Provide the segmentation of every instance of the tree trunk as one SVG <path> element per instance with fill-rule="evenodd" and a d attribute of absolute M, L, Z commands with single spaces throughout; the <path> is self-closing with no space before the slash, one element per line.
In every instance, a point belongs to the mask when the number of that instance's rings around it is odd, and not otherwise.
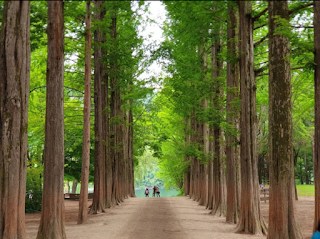
<path fill-rule="evenodd" d="M 111 57 L 111 66 L 110 79 L 111 103 L 110 130 L 110 154 L 114 164 L 113 173 L 112 200 L 115 204 L 119 204 L 123 200 L 123 196 L 121 193 L 122 188 L 123 166 L 123 114 L 121 108 L 122 103 L 120 93 L 120 85 L 118 73 L 116 50 L 117 46 L 116 42 L 117 34 L 117 19 L 115 11 L 111 18 L 111 25 L 110 29 L 111 33 L 112 48 Z"/>
<path fill-rule="evenodd" d="M 202 161 L 206 162 L 208 157 L 209 151 L 209 126 L 206 118 L 205 118 L 200 121 L 199 134 L 199 140 L 198 142 L 200 147 L 199 150 L 203 152 L 203 157 Z M 202 162 L 200 165 L 200 198 L 199 205 L 207 206 L 208 194 L 208 168 L 207 164 Z M 202 50 L 201 48 L 202 62 L 202 79 L 205 83 L 207 80 L 207 59 L 208 55 L 204 50 L 204 46 Z M 208 109 L 208 99 L 206 98 L 202 100 L 202 104 L 201 107 L 204 113 L 205 115 Z"/>
<path fill-rule="evenodd" d="M 236 153 L 238 146 L 238 141 L 237 137 L 239 130 L 237 120 L 240 116 L 240 113 L 238 107 L 235 103 L 239 98 L 239 67 L 238 62 L 235 61 L 238 53 L 236 28 L 238 28 L 238 13 L 233 2 L 228 2 L 228 16 L 229 14 L 227 35 L 228 39 L 227 44 L 228 51 L 227 74 L 227 112 L 226 119 L 229 129 L 226 133 L 226 162 L 227 166 L 226 171 L 227 197 L 226 221 L 232 223 L 237 223 L 239 215 L 237 196 L 240 192 L 237 186 L 237 157 Z"/>
<path fill-rule="evenodd" d="M 102 117 L 102 128 L 103 148 L 105 164 L 105 176 L 104 181 L 105 185 L 104 196 L 104 204 L 106 209 L 112 207 L 112 186 L 113 180 L 112 176 L 113 164 L 112 159 L 110 155 L 110 126 L 109 122 L 110 114 L 109 85 L 108 62 L 104 61 L 100 61 L 101 72 L 102 82 L 101 88 L 102 100 L 102 108 L 103 112 Z M 106 59 L 108 55 L 108 51 L 106 49 L 107 39 L 106 35 L 107 35 L 106 31 L 101 28 L 99 38 L 97 44 L 103 45 L 101 52 L 102 59 Z M 101 1 L 100 6 L 100 11 L 98 12 L 96 17 L 99 22 L 102 22 L 106 14 L 106 10 L 103 1 Z"/>
<path fill-rule="evenodd" d="M 314 145 L 314 155 L 313 159 L 314 165 L 314 174 L 315 196 L 315 210 L 313 231 L 317 231 L 318 224 L 320 221 L 320 2 L 316 0 L 313 1 L 314 11 L 314 54 L 315 70 L 314 74 L 315 94 L 315 122 Z"/>
<path fill-rule="evenodd" d="M 72 185 L 72 193 L 75 194 L 77 190 L 78 182 L 78 180 L 73 180 Z"/>
<path fill-rule="evenodd" d="M 194 155 L 193 154 L 190 158 L 190 186 L 189 191 L 190 189 L 189 195 L 192 200 L 196 200 L 196 178 L 197 174 L 196 167 L 196 160 Z M 190 126 L 191 129 L 190 142 L 191 145 L 195 144 L 195 137 L 197 128 L 196 127 L 196 121 L 195 117 L 194 108 L 191 113 Z"/>
<path fill-rule="evenodd" d="M 95 214 L 100 212 L 104 212 L 104 191 L 105 187 L 104 183 L 105 175 L 105 159 L 103 139 L 104 132 L 103 131 L 103 108 L 102 101 L 103 103 L 102 84 L 103 77 L 102 54 L 101 44 L 102 42 L 102 31 L 99 26 L 94 33 L 94 39 L 96 46 L 94 52 L 94 91 L 95 119 L 94 123 L 95 137 L 94 162 L 94 192 L 92 205 L 89 211 L 89 213 Z M 103 18 L 103 10 L 102 10 L 104 2 L 102 1 L 94 1 L 95 10 L 94 17 L 96 21 L 100 22 Z"/>
<path fill-rule="evenodd" d="M 85 83 L 84 106 L 84 110 L 83 137 L 82 160 L 81 183 L 81 187 L 79 203 L 79 211 L 77 224 L 81 224 L 87 221 L 88 210 L 87 206 L 88 200 L 88 188 L 89 178 L 90 156 L 90 124 L 91 102 L 91 11 L 90 0 L 86 4 L 86 15 L 85 19 L 86 23 L 85 48 Z"/>
<path fill-rule="evenodd" d="M 223 96 L 222 83 L 220 77 L 223 66 L 221 60 L 219 59 L 219 55 L 221 51 L 222 43 L 220 39 L 214 43 L 214 48 L 212 51 L 213 69 L 213 89 L 214 93 L 213 104 L 216 114 L 214 117 L 213 129 L 214 131 L 214 148 L 213 171 L 213 207 L 211 213 L 212 214 L 220 216 L 224 216 L 226 211 L 226 200 L 224 191 L 225 189 L 225 178 L 223 156 L 223 144 L 222 146 L 223 138 L 223 134 L 221 126 L 223 110 L 222 103 Z M 218 33 L 221 34 L 221 32 Z"/>
<path fill-rule="evenodd" d="M 277 31 L 279 24 L 277 21 L 279 17 L 289 21 L 289 13 L 287 1 L 268 1 L 269 19 L 269 140 L 270 184 L 269 215 L 269 227 L 268 238 L 277 239 L 300 239 L 302 236 L 298 224 L 296 223 L 294 211 L 294 168 L 292 138 L 292 116 L 291 89 L 290 52 L 289 40 Z"/>
<path fill-rule="evenodd" d="M 213 171 L 213 162 L 214 154 L 213 156 L 214 148 L 214 140 L 209 140 L 209 150 L 208 169 L 208 194 L 207 207 L 205 207 L 209 210 L 212 210 L 213 208 L 213 176 L 214 178 Z M 210 126 L 209 129 L 209 138 L 214 138 L 214 132 L 212 128 L 212 126 Z M 212 104 L 213 101 L 212 96 L 210 100 Z"/>
<path fill-rule="evenodd" d="M 26 238 L 25 231 L 25 197 L 26 193 L 27 141 L 28 115 L 30 71 L 30 2 L 26 1 L 4 1 L 2 24 L 0 38 L 0 139 L 0 238 L 14 239 L 17 238 Z"/>
<path fill-rule="evenodd" d="M 311 184 L 310 183 L 309 173 L 308 162 L 306 152 L 305 150 L 305 156 L 304 154 L 305 158 L 304 156 L 305 162 L 305 180 L 307 185 Z"/>
<path fill-rule="evenodd" d="M 67 183 L 68 193 L 70 193 L 70 182 L 68 180 Z"/>
<path fill-rule="evenodd" d="M 263 218 L 260 211 L 260 197 L 258 177 L 257 156 L 256 148 L 257 149 L 256 135 L 257 133 L 256 110 L 256 88 L 254 79 L 253 58 L 253 20 L 251 15 L 252 9 L 251 2 L 247 1 L 240 1 L 239 4 L 240 26 L 240 64 L 240 86 L 241 108 L 241 116 L 240 120 L 241 130 L 241 134 L 240 138 L 241 144 L 240 154 L 241 168 L 241 198 L 239 220 L 236 231 L 239 232 L 255 234 L 265 234 L 267 229 Z"/>
<path fill-rule="evenodd" d="M 184 196 L 189 196 L 190 188 L 190 167 L 191 166 L 187 167 L 186 168 L 184 179 Z M 190 142 L 189 131 L 190 126 L 189 122 L 190 122 L 189 118 L 186 118 L 184 124 L 185 125 L 184 132 L 185 138 L 184 145 L 185 151 L 189 146 Z M 185 164 L 191 163 L 190 162 L 190 158 L 185 153 L 184 156 L 184 160 Z"/>
<path fill-rule="evenodd" d="M 136 197 L 135 193 L 134 182 L 134 171 L 133 152 L 133 121 L 132 108 L 132 103 L 130 103 L 129 118 L 128 117 L 129 129 L 129 138 L 128 142 L 129 146 L 128 151 L 129 149 L 129 175 L 130 173 L 129 180 L 129 184 L 130 196 L 132 197 Z"/>
<path fill-rule="evenodd" d="M 63 91 L 64 73 L 64 26 L 63 5 L 63 1 L 48 1 L 48 27 L 47 31 L 48 43 L 47 76 L 46 118 L 45 123 L 44 170 L 43 192 L 41 218 L 37 239 L 50 238 L 66 238 L 64 223 L 64 99 Z"/>

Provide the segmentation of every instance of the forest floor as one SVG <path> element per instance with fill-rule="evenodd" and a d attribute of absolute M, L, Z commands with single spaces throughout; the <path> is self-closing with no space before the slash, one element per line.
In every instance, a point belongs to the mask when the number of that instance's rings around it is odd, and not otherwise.
<path fill-rule="evenodd" d="M 210 215 L 208 210 L 186 197 L 169 197 L 165 198 L 131 198 L 124 201 L 121 206 L 117 206 L 106 210 L 106 213 L 93 215 L 89 215 L 88 224 L 77 225 L 78 206 L 79 201 L 65 200 L 65 226 L 67 237 L 69 239 L 91 238 L 96 239 L 104 238 L 119 239 L 145 239 L 149 238 L 158 239 L 207 239 L 211 238 L 224 239 L 234 238 L 241 239 L 251 239 L 266 238 L 263 236 L 257 236 L 242 234 L 234 234 L 235 225 L 226 223 L 224 217 L 219 217 Z M 296 205 L 296 216 L 304 237 L 310 239 L 314 212 L 314 197 L 300 197 Z M 38 228 L 40 219 L 40 213 L 32 213 L 26 215 L 26 225 L 27 239 L 32 239 L 36 238 Z M 268 223 L 268 203 L 261 202 L 262 214 Z M 91 201 L 87 203 L 90 205 Z"/>

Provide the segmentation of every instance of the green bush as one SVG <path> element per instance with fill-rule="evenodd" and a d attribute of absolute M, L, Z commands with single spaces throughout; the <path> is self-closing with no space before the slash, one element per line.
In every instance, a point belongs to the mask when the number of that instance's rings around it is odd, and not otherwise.
<path fill-rule="evenodd" d="M 41 177 L 43 169 L 39 167 L 33 168 L 34 167 L 30 168 L 28 166 L 27 173 L 27 179 L 26 192 L 25 211 L 26 213 L 35 212 L 41 211 L 42 197 L 42 181 Z"/>

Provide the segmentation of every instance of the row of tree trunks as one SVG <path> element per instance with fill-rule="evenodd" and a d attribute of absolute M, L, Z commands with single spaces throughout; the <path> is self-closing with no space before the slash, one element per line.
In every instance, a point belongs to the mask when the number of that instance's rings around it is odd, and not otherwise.
<path fill-rule="evenodd" d="M 122 110 L 124 103 L 121 97 L 122 90 L 121 81 L 119 74 L 119 67 L 117 57 L 117 10 L 114 6 L 106 10 L 104 1 L 95 1 L 95 22 L 106 22 L 105 16 L 108 10 L 111 15 L 109 30 L 105 31 L 101 27 L 97 27 L 94 34 L 95 45 L 94 58 L 95 105 L 95 175 L 93 203 L 89 213 L 95 213 L 104 212 L 105 208 L 109 208 L 120 203 L 129 196 L 135 197 L 134 187 L 133 150 L 133 130 L 132 126 L 133 120 L 131 109 Z M 131 106 L 131 101 L 126 103 Z"/>
<path fill-rule="evenodd" d="M 222 157 L 224 153 L 222 129 L 220 128 L 222 103 L 221 105 L 222 92 L 219 80 L 219 76 L 222 66 L 218 56 L 220 47 L 219 40 L 211 44 L 211 64 L 213 88 L 212 105 L 214 116 L 212 120 L 213 131 L 209 131 L 214 143 L 209 143 L 209 152 L 207 148 L 207 139 L 208 135 L 206 122 L 200 121 L 194 111 L 191 114 L 191 131 L 190 142 L 186 134 L 186 146 L 193 144 L 208 157 L 207 164 L 207 170 L 202 170 L 205 166 L 194 156 L 190 158 L 190 178 L 186 173 L 185 186 L 191 199 L 199 201 L 200 206 L 204 204 L 202 187 L 204 182 L 204 177 L 208 177 L 208 186 L 206 207 L 211 210 L 212 214 L 224 215 L 226 210 L 226 222 L 237 223 L 236 232 L 254 234 L 267 234 L 267 228 L 260 211 L 260 198 L 258 174 L 257 137 L 256 88 L 253 64 L 254 58 L 252 3 L 248 1 L 239 1 L 239 15 L 233 2 L 228 2 L 228 12 L 229 16 L 227 38 L 228 36 L 227 50 L 228 54 L 227 75 L 227 113 L 226 118 L 229 127 L 226 131 L 226 145 L 227 198 L 225 194 L 225 167 Z M 277 32 L 277 28 L 281 25 L 278 21 L 279 17 L 288 21 L 289 17 L 288 3 L 284 1 L 268 1 L 269 17 L 269 137 L 270 161 L 269 165 L 270 187 L 269 229 L 268 238 L 301 238 L 301 232 L 295 220 L 294 209 L 294 170 L 292 140 L 291 91 L 290 52 L 289 40 L 283 35 Z M 314 160 L 316 192 L 316 206 L 314 224 L 314 230 L 318 228 L 319 218 L 319 199 L 317 182 L 320 181 L 318 153 L 316 152 L 319 130 L 317 124 L 320 120 L 316 117 L 315 145 Z M 318 34 L 320 28 L 318 24 L 319 20 L 320 5 L 315 1 L 315 42 L 320 42 Z M 315 87 L 316 93 L 315 108 L 316 116 L 319 109 L 319 74 L 317 65 L 315 73 Z M 315 44 L 315 63 L 320 66 L 319 44 Z M 241 126 L 240 143 L 240 151 L 238 145 L 239 117 Z M 241 114 L 235 103 L 240 98 L 241 102 Z M 210 152 L 214 152 L 213 163 L 210 158 Z M 240 25 L 239 36 L 236 31 Z M 204 102 L 203 108 L 205 112 L 206 107 Z M 225 198 L 228 202 L 225 208 Z M 207 60 L 207 55 L 203 54 Z"/>
<path fill-rule="evenodd" d="M 4 1 L 0 40 L 0 71 L 1 75 L 0 82 L 0 151 L 0 238 L 25 238 L 25 202 L 26 180 L 27 132 L 30 68 L 30 1 Z M 64 74 L 64 1 L 48 1 L 48 30 L 47 89 L 45 131 L 44 169 L 43 192 L 41 218 L 37 238 L 66 238 L 64 223 L 64 100 L 63 92 Z M 122 200 L 127 195 L 134 196 L 132 111 L 127 116 L 129 122 L 127 146 L 127 160 L 123 156 L 123 131 L 121 122 L 114 135 L 116 139 L 117 157 L 111 167 L 111 172 L 108 171 L 106 156 L 108 152 L 109 141 L 108 82 L 107 68 L 102 60 L 105 54 L 100 45 L 105 42 L 105 35 L 99 27 L 95 33 L 95 105 L 95 187 L 93 204 L 91 208 L 92 213 L 102 212 L 106 206 L 111 206 L 111 192 L 116 188 L 116 201 Z M 79 216 L 78 223 L 86 221 L 90 146 L 90 60 L 91 39 L 90 32 L 90 1 L 87 6 L 86 29 L 86 76 L 84 118 L 83 172 Z M 122 117 L 121 108 L 122 104 L 120 95 L 119 82 L 116 82 L 112 92 L 116 92 L 114 98 L 117 105 L 114 109 L 116 117 Z M 104 18 L 103 1 L 95 1 L 95 20 L 100 21 Z M 121 186 L 113 187 L 118 180 L 107 180 L 106 171 L 111 179 L 121 173 Z M 113 166 L 120 161 L 122 168 L 115 171 Z M 115 24 L 111 25 L 115 30 Z M 107 182 L 111 183 L 107 188 Z M 129 171 L 130 177 L 126 176 Z"/>
<path fill-rule="evenodd" d="M 30 70 L 30 1 L 4 1 L 2 24 L 0 38 L 0 138 L 0 238 L 25 238 L 25 202 L 26 180 L 27 138 Z"/>

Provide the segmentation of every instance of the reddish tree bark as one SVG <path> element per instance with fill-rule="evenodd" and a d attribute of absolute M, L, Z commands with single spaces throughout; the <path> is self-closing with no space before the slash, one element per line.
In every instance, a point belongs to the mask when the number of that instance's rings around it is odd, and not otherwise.
<path fill-rule="evenodd" d="M 105 178 L 105 158 L 103 140 L 103 104 L 102 81 L 103 76 L 102 55 L 102 49 L 101 45 L 103 36 L 102 35 L 102 31 L 99 26 L 94 33 L 94 39 L 96 46 L 94 52 L 94 93 L 95 115 L 95 120 L 94 124 L 95 130 L 95 139 L 94 162 L 94 192 L 92 205 L 89 212 L 95 214 L 95 213 L 104 212 L 104 208 L 105 184 L 104 186 Z M 104 14 L 103 7 L 104 1 L 95 1 L 94 5 L 95 9 L 94 17 L 96 21 L 102 21 Z"/>
<path fill-rule="evenodd" d="M 315 96 L 315 128 L 313 153 L 314 157 L 313 156 L 314 162 L 314 174 L 315 196 L 315 210 L 313 231 L 316 231 L 320 220 L 320 2 L 315 0 L 313 1 L 314 13 L 314 55 L 315 69 L 314 74 Z"/>
<path fill-rule="evenodd" d="M 239 99 L 239 66 L 237 60 L 238 49 L 237 44 L 237 35 L 236 30 L 238 26 L 238 12 L 234 5 L 234 2 L 228 2 L 228 17 L 229 15 L 227 34 L 228 40 L 227 45 L 228 51 L 227 74 L 227 112 L 226 119 L 229 129 L 226 133 L 226 157 L 227 193 L 226 221 L 232 223 L 237 223 L 239 214 L 239 204 L 237 196 L 240 192 L 237 183 L 239 179 L 239 174 L 237 164 L 239 158 L 237 154 L 238 142 L 237 136 L 239 129 L 238 118 L 239 120 L 240 114 L 237 103 L 234 102 Z"/>
<path fill-rule="evenodd" d="M 237 232 L 241 232 L 255 234 L 265 234 L 267 229 L 260 210 L 260 197 L 258 177 L 257 156 L 257 147 L 256 136 L 257 132 L 256 111 L 256 90 L 253 65 L 253 20 L 251 15 L 252 9 L 251 2 L 247 1 L 239 1 L 240 29 L 240 33 L 239 37 L 240 43 L 240 86 L 241 108 L 241 116 L 240 120 L 241 130 L 241 134 L 240 138 L 241 144 L 241 152 L 240 156 L 241 164 L 241 199 L 239 219 L 237 227 Z"/>
<path fill-rule="evenodd" d="M 81 190 L 80 194 L 79 205 L 78 224 L 81 224 L 87 221 L 88 210 L 87 206 L 88 200 L 88 184 L 89 178 L 90 156 L 90 124 L 91 102 L 91 41 L 92 43 L 91 34 L 91 11 L 90 0 L 86 4 L 86 15 L 85 19 L 86 23 L 85 48 L 85 83 L 84 106 L 84 110 L 83 137 L 82 160 L 81 183 Z"/>
<path fill-rule="evenodd" d="M 129 166 L 129 188 L 130 196 L 132 197 L 136 197 L 135 193 L 134 182 L 134 171 L 133 152 L 133 121 L 132 108 L 131 110 L 132 103 L 130 103 L 130 108 L 128 118 L 128 124 L 129 124 L 128 128 L 129 134 L 128 144 Z"/>
<path fill-rule="evenodd" d="M 187 169 L 186 170 L 184 180 L 184 196 L 189 196 L 190 188 L 190 166 L 185 168 Z M 184 124 L 184 135 L 185 133 L 184 147 L 185 149 L 189 146 L 190 142 L 189 131 L 190 125 L 189 121 L 190 122 L 189 118 L 186 118 Z M 190 163 L 190 158 L 185 153 L 184 155 L 184 161 L 186 164 Z"/>
<path fill-rule="evenodd" d="M 37 239 L 50 238 L 66 238 L 64 223 L 64 103 L 63 99 L 64 63 L 64 26 L 63 5 L 63 1 L 48 1 L 48 30 L 47 28 L 48 44 L 47 75 L 46 119 L 45 124 L 45 138 L 44 161 L 44 171 L 43 192 L 41 218 Z"/>
<path fill-rule="evenodd" d="M 289 40 L 283 35 L 276 30 L 280 26 L 277 21 L 279 17 L 289 21 L 289 11 L 287 1 L 268 1 L 269 19 L 269 150 L 270 174 L 269 178 L 270 184 L 269 215 L 269 225 L 268 238 L 277 239 L 301 239 L 302 237 L 298 224 L 296 223 L 294 211 L 294 168 L 292 138 L 292 105 L 291 100 L 292 96 L 291 91 L 290 50 Z"/>
<path fill-rule="evenodd" d="M 111 54 L 110 67 L 110 89 L 111 93 L 110 104 L 110 155 L 113 162 L 113 174 L 112 197 L 112 201 L 116 204 L 120 204 L 124 197 L 122 193 L 123 175 L 123 128 L 124 122 L 122 108 L 121 110 L 122 102 L 120 92 L 120 81 L 118 73 L 118 67 L 116 54 L 116 50 L 117 44 L 116 45 L 117 31 L 117 17 L 114 11 L 111 18 L 111 25 L 110 29 L 112 49 L 110 53 Z M 115 9 L 112 10 L 115 11 Z"/>
<path fill-rule="evenodd" d="M 5 1 L 4 3 L 2 23 L 0 37 L 0 138 L 0 238 L 12 239 L 19 238 L 25 238 L 25 211 L 27 148 L 27 134 L 30 70 L 30 2 L 26 1 Z"/>
<path fill-rule="evenodd" d="M 213 106 L 217 113 L 214 118 L 213 128 L 214 136 L 214 147 L 213 170 L 213 205 L 212 209 L 211 214 L 216 214 L 219 216 L 224 216 L 226 211 L 226 206 L 225 183 L 225 177 L 223 155 L 223 132 L 221 126 L 223 110 L 221 99 L 223 99 L 223 94 L 222 83 L 220 77 L 223 66 L 219 56 L 222 47 L 222 43 L 220 39 L 214 43 L 212 51 L 213 69 L 213 89 L 214 87 Z"/>

